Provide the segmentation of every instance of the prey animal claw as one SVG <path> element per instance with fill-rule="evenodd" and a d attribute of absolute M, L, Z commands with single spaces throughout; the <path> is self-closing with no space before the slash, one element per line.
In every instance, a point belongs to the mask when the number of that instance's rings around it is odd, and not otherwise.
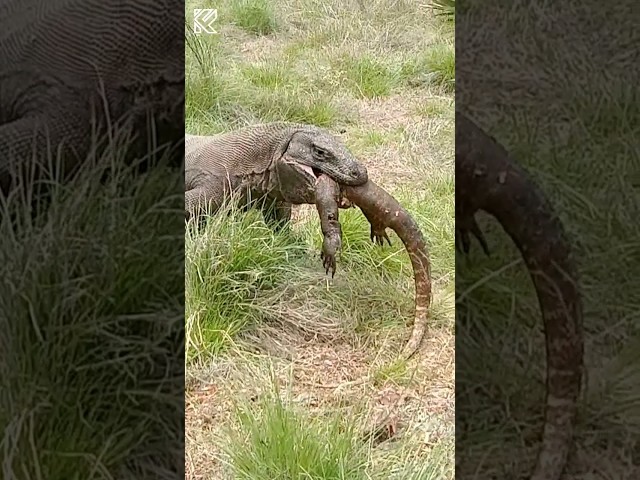
<path fill-rule="evenodd" d="M 370 240 L 380 246 L 384 246 L 384 241 L 385 239 L 390 247 L 392 244 L 386 232 L 386 228 L 380 229 L 376 229 L 373 227 L 371 227 Z"/>
<path fill-rule="evenodd" d="M 490 252 L 486 240 L 473 215 L 471 215 L 457 220 L 455 245 L 458 252 L 464 252 L 464 254 L 468 254 L 470 250 L 470 246 L 471 242 L 470 235 L 471 234 L 478 240 L 485 255 L 490 256 Z"/>
<path fill-rule="evenodd" d="M 335 255 L 331 254 L 326 254 L 321 250 L 320 257 L 323 262 L 323 266 L 325 270 L 325 274 L 328 275 L 331 270 L 331 277 L 334 278 L 336 273 L 337 265 Z"/>

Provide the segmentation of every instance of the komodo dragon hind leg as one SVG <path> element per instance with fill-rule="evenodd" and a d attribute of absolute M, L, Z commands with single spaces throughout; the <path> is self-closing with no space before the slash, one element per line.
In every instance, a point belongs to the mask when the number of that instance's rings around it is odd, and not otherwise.
<path fill-rule="evenodd" d="M 262 210 L 264 219 L 267 224 L 272 227 L 274 231 L 279 232 L 289 225 L 292 215 L 292 204 L 285 201 L 277 200 L 265 201 L 262 206 Z"/>

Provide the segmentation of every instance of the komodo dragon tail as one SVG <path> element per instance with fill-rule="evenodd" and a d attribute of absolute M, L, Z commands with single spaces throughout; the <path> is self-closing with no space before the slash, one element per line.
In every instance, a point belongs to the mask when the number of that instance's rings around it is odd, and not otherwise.
<path fill-rule="evenodd" d="M 426 332 L 428 317 L 428 312 L 431 301 L 431 288 L 430 265 L 425 241 L 421 231 L 415 221 L 393 196 L 377 185 L 370 179 L 365 185 L 355 187 L 349 186 L 342 186 L 343 194 L 360 208 L 372 226 L 372 238 L 377 237 L 378 243 L 382 243 L 382 236 L 386 237 L 384 230 L 388 227 L 394 230 L 403 243 L 410 258 L 414 274 L 415 292 L 415 318 L 411 336 L 403 350 L 402 357 L 407 359 L 413 355 L 419 347 Z"/>
<path fill-rule="evenodd" d="M 564 469 L 572 440 L 577 401 L 581 385 L 583 350 L 581 298 L 576 283 L 576 271 L 570 259 L 570 249 L 561 223 L 544 196 L 523 170 L 512 162 L 506 150 L 470 120 L 458 113 L 456 120 L 456 235 L 465 252 L 469 251 L 469 232 L 476 236 L 487 254 L 488 249 L 474 218 L 476 210 L 483 210 L 495 217 L 520 251 L 527 266 L 535 287 L 544 322 L 547 357 L 547 393 L 545 422 L 542 443 L 532 480 L 557 480 Z"/>

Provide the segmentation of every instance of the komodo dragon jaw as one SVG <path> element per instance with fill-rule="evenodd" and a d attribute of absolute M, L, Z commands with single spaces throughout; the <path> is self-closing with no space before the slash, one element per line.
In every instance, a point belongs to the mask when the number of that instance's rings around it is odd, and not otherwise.
<path fill-rule="evenodd" d="M 283 156 L 274 162 L 274 169 L 275 175 L 269 176 L 270 186 L 270 190 L 275 198 L 282 201 L 297 205 L 306 204 L 314 204 L 316 196 L 316 186 L 317 176 L 312 167 L 300 164 Z"/>
<path fill-rule="evenodd" d="M 488 248 L 473 215 L 480 209 L 495 217 L 520 251 L 534 283 L 544 322 L 547 354 L 547 393 L 545 422 L 542 442 L 532 480 L 558 480 L 564 469 L 572 441 L 577 399 L 580 393 L 583 359 L 582 306 L 577 284 L 577 273 L 570 259 L 570 249 L 561 223 L 542 193 L 522 169 L 513 162 L 505 149 L 467 117 L 456 111 L 456 234 L 464 251 L 469 251 L 469 233 L 475 234 L 486 253 Z"/>
<path fill-rule="evenodd" d="M 368 180 L 367 168 L 360 164 L 353 155 L 340 140 L 326 131 L 314 126 L 308 125 L 301 129 L 294 131 L 288 141 L 283 156 L 288 162 L 295 162 L 312 168 L 317 178 L 322 172 L 343 185 L 356 186 L 365 184 Z"/>

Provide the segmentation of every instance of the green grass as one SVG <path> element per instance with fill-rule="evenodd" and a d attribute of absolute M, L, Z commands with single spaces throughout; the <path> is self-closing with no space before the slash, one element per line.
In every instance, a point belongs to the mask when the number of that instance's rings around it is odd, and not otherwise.
<path fill-rule="evenodd" d="M 456 12 L 456 4 L 455 0 L 432 0 L 431 3 L 432 7 L 437 13 L 437 15 L 441 15 L 447 20 L 454 20 Z"/>
<path fill-rule="evenodd" d="M 287 275 L 288 263 L 297 256 L 301 256 L 302 247 L 291 242 L 287 235 L 277 235 L 264 223 L 256 219 L 255 211 L 245 216 L 228 205 L 226 213 L 233 216 L 229 218 L 222 216 L 212 216 L 204 232 L 199 232 L 191 225 L 187 231 L 186 244 L 186 268 L 185 287 L 191 297 L 186 309 L 188 346 L 187 355 L 190 360 L 197 356 L 219 353 L 236 333 L 254 322 L 260 321 L 262 317 L 261 311 L 252 301 L 259 292 L 269 292 L 282 283 Z"/>
<path fill-rule="evenodd" d="M 3 433 L 3 478 L 82 479 L 100 475 L 131 479 L 147 476 L 163 478 L 175 464 L 176 457 L 153 444 L 153 439 L 182 432 L 182 363 L 176 355 L 183 350 L 175 340 L 183 327 L 183 281 L 181 272 L 183 261 L 180 209 L 180 177 L 167 170 L 168 158 L 159 159 L 147 174 L 136 175 L 119 160 L 127 144 L 116 131 L 104 155 L 89 155 L 76 178 L 62 185 L 52 182 L 51 200 L 34 220 L 30 216 L 41 208 L 35 198 L 12 195 L 0 213 L 0 365 L 0 429 Z M 102 169 L 111 167 L 111 180 L 101 179 Z"/>
<path fill-rule="evenodd" d="M 375 245 L 369 240 L 369 223 L 357 210 L 343 211 L 340 217 L 343 235 L 343 249 L 340 256 L 339 289 L 326 291 L 325 285 L 314 280 L 323 274 L 318 254 L 322 239 L 315 218 L 288 231 L 274 232 L 256 210 L 245 214 L 228 205 L 224 214 L 211 216 L 202 230 L 198 232 L 191 223 L 186 236 L 186 267 L 185 282 L 187 293 L 186 313 L 188 346 L 187 355 L 190 360 L 215 355 L 234 346 L 233 337 L 239 332 L 263 322 L 277 322 L 281 320 L 276 312 L 281 305 L 283 292 L 290 290 L 289 307 L 298 309 L 301 316 L 310 315 L 315 323 L 313 308 L 333 309 L 342 307 L 332 315 L 346 316 L 353 331 L 379 333 L 383 327 L 395 328 L 399 326 L 397 314 L 411 315 L 413 300 L 412 294 L 399 298 L 393 293 L 401 289 L 412 292 L 412 274 L 406 253 L 399 238 L 391 231 L 392 246 L 383 248 Z M 453 248 L 451 241 L 453 218 L 452 204 L 453 184 L 449 188 L 431 192 L 428 204 L 425 197 L 404 201 L 431 242 L 433 278 L 452 278 Z M 436 212 L 440 218 L 450 218 L 448 224 L 427 224 L 431 212 Z M 315 325 L 303 323 L 302 328 L 314 328 L 322 332 L 322 322 Z M 369 292 L 372 279 L 377 282 L 377 292 Z M 432 320 L 437 323 L 440 316 L 436 306 Z M 376 308 L 376 316 L 370 316 L 371 308 Z M 296 282 L 302 291 L 295 291 Z M 330 324 L 323 328 L 336 328 Z"/>
<path fill-rule="evenodd" d="M 603 45 L 596 40 L 589 46 L 563 40 L 576 34 L 590 8 L 572 0 L 553 12 L 574 22 L 524 37 L 521 31 L 532 31 L 535 21 L 525 9 L 515 8 L 504 21 L 514 28 L 486 35 L 484 45 L 461 44 L 460 52 L 470 52 L 457 64 L 467 78 L 462 96 L 468 99 L 467 109 L 479 123 L 509 149 L 546 192 L 569 232 L 583 294 L 587 381 L 579 413 L 576 444 L 567 472 L 574 477 L 633 478 L 637 470 L 626 459 L 636 458 L 640 416 L 636 383 L 640 374 L 636 357 L 640 343 L 637 318 L 640 284 L 635 273 L 638 266 L 638 204 L 633 182 L 640 165 L 636 139 L 640 133 L 640 117 L 632 77 L 633 61 L 621 53 L 617 45 L 627 45 L 624 14 L 610 16 L 601 27 L 616 33 Z M 545 355 L 539 308 L 529 277 L 512 243 L 492 218 L 479 218 L 493 254 L 485 259 L 476 245 L 470 259 L 459 258 L 457 266 L 456 343 L 457 414 L 466 420 L 466 439 L 456 447 L 465 454 L 460 472 L 474 477 L 529 475 L 537 452 L 543 412 Z M 501 9 L 497 4 L 470 6 L 470 29 L 478 28 Z M 596 47 L 607 60 L 607 69 L 594 70 L 592 52 Z M 494 52 L 506 44 L 498 59 Z M 500 69 L 491 69 L 495 61 L 500 61 Z M 535 87 L 526 80 L 535 76 Z"/>
<path fill-rule="evenodd" d="M 417 115 L 428 118 L 441 116 L 445 114 L 449 111 L 450 107 L 450 102 L 444 102 L 438 99 L 434 99 L 434 100 L 426 102 L 420 105 L 415 106 L 414 109 Z"/>
<path fill-rule="evenodd" d="M 257 404 L 242 405 L 237 412 L 239 426 L 238 431 L 231 435 L 232 441 L 227 452 L 232 462 L 234 477 L 238 479 L 273 478 L 303 478 L 328 480 L 367 479 L 366 471 L 368 456 L 366 445 L 358 441 L 353 425 L 334 413 L 333 418 L 314 419 L 293 406 L 285 404 L 276 394 L 269 398 L 264 398 Z"/>
<path fill-rule="evenodd" d="M 433 74 L 433 82 L 443 86 L 447 91 L 452 92 L 455 90 L 455 50 L 452 44 L 439 44 L 429 49 L 424 60 L 425 65 L 429 72 Z"/>
<path fill-rule="evenodd" d="M 451 94 L 455 91 L 455 49 L 453 43 L 448 41 L 431 45 L 418 55 L 409 58 L 402 64 L 398 76 L 406 83 L 410 85 L 434 85 L 442 88 L 444 92 Z"/>
<path fill-rule="evenodd" d="M 393 72 L 383 63 L 369 56 L 362 56 L 358 58 L 348 58 L 343 61 L 344 65 L 343 67 L 346 78 L 350 84 L 352 90 L 356 96 L 370 99 L 389 96 L 397 82 Z"/>
<path fill-rule="evenodd" d="M 280 90 L 289 87 L 295 86 L 300 80 L 293 73 L 289 66 L 284 63 L 274 64 L 276 63 L 266 63 L 257 65 L 247 65 L 242 71 L 243 76 L 254 86 L 270 90 Z"/>
<path fill-rule="evenodd" d="M 267 35 L 272 34 L 278 30 L 278 22 L 275 13 L 271 4 L 268 0 L 235 0 L 230 3 L 230 12 L 233 18 L 235 24 L 248 32 L 258 35 Z"/>
<path fill-rule="evenodd" d="M 376 369 L 373 375 L 374 377 L 374 382 L 378 385 L 383 385 L 388 382 L 392 382 L 396 384 L 406 384 L 409 379 L 409 373 L 406 361 L 398 359 L 389 363 L 382 365 Z"/>
<path fill-rule="evenodd" d="M 219 1 L 219 35 L 194 37 L 190 32 L 186 57 L 186 132 L 208 135 L 259 122 L 287 120 L 321 125 L 341 134 L 350 149 L 413 216 L 427 238 L 432 264 L 434 298 L 430 333 L 438 338 L 428 348 L 441 350 L 435 364 L 426 369 L 425 362 L 397 362 L 395 358 L 406 338 L 413 315 L 414 287 L 410 262 L 400 239 L 389 230 L 392 246 L 378 247 L 371 242 L 369 224 L 358 209 L 340 211 L 343 241 L 335 279 L 325 276 L 319 256 L 322 238 L 316 211 L 298 207 L 296 220 L 286 231 L 274 232 L 257 212 L 241 213 L 231 206 L 212 216 L 200 231 L 188 227 L 185 242 L 185 274 L 188 400 L 195 408 L 189 429 L 187 479 L 202 475 L 211 478 L 366 478 L 453 479 L 453 427 L 427 447 L 422 440 L 434 421 L 452 426 L 452 401 L 446 398 L 448 416 L 436 414 L 436 421 L 418 413 L 429 409 L 429 404 L 398 406 L 404 432 L 385 449 L 363 441 L 359 431 L 366 422 L 361 409 L 376 406 L 375 396 L 356 391 L 359 380 L 374 392 L 406 388 L 418 399 L 433 385 L 452 385 L 454 266 L 453 96 L 444 58 L 454 51 L 439 52 L 438 45 L 452 45 L 453 32 L 427 8 L 400 1 L 391 12 L 387 2 L 376 1 L 354 7 L 335 1 L 320 3 L 309 0 L 262 3 L 227 0 Z M 262 373 L 272 368 L 278 373 L 292 370 L 278 396 L 261 397 L 261 392 L 273 388 L 271 376 Z M 197 425 L 209 408 L 217 408 L 212 431 Z M 213 385 L 215 399 L 199 400 L 198 385 Z M 319 397 L 307 410 L 300 407 L 298 398 Z M 311 379 L 326 362 L 336 362 L 321 378 Z M 317 382 L 341 385 L 314 391 Z M 426 115 L 422 105 L 434 105 L 434 115 Z M 240 418 L 230 404 L 242 406 Z M 431 79 L 436 71 L 445 81 Z"/>

